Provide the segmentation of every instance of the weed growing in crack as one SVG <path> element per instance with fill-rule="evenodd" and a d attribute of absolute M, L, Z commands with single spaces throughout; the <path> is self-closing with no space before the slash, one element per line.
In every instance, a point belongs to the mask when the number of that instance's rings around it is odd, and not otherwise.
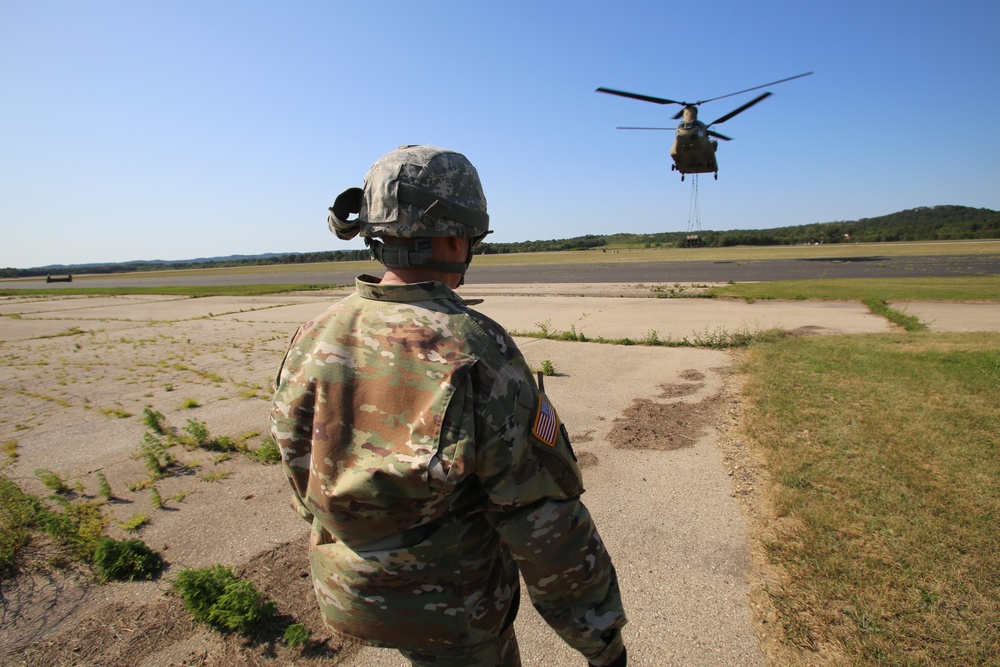
<path fill-rule="evenodd" d="M 277 613 L 276 605 L 257 590 L 251 581 L 239 579 L 231 569 L 220 564 L 209 568 L 182 570 L 170 589 L 180 596 L 185 606 L 196 621 L 208 624 L 220 631 L 233 631 L 246 634 L 263 624 Z"/>
<path fill-rule="evenodd" d="M 311 635 L 303 623 L 295 623 L 288 626 L 285 631 L 282 638 L 282 642 L 290 648 L 297 648 L 305 645 L 310 641 Z"/>
<path fill-rule="evenodd" d="M 143 420 L 146 427 L 151 431 L 157 435 L 166 435 L 165 419 L 163 414 L 149 407 L 145 407 L 143 414 Z"/>
<path fill-rule="evenodd" d="M 150 519 L 148 515 L 144 513 L 137 513 L 125 521 L 118 523 L 119 527 L 127 532 L 133 532 L 137 531 L 142 527 L 150 522 Z"/>
<path fill-rule="evenodd" d="M 159 553 L 151 549 L 141 539 L 117 540 L 107 537 L 99 539 L 94 556 L 94 564 L 102 581 L 116 580 L 123 581 L 152 580 L 162 566 L 163 560 Z"/>
<path fill-rule="evenodd" d="M 259 447 L 255 449 L 249 449 L 245 452 L 248 457 L 260 463 L 268 465 L 273 464 L 278 464 L 281 460 L 281 453 L 276 442 L 271 436 L 267 436 L 262 441 Z"/>
<path fill-rule="evenodd" d="M 64 495 L 69 493 L 70 489 L 63 478 L 51 470 L 38 468 L 34 472 L 35 476 L 51 491 L 55 494 Z"/>
<path fill-rule="evenodd" d="M 104 499 L 109 501 L 114 499 L 114 494 L 106 477 L 103 472 L 99 471 L 94 474 L 98 482 L 99 494 Z"/>
<path fill-rule="evenodd" d="M 155 486 L 151 486 L 151 493 L 150 500 L 151 506 L 155 509 L 162 509 L 164 505 L 160 494 L 158 490 Z"/>

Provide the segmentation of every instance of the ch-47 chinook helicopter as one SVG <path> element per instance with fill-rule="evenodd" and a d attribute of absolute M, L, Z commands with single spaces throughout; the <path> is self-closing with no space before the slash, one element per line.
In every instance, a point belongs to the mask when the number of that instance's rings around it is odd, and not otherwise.
<path fill-rule="evenodd" d="M 715 131 L 710 127 L 723 123 L 769 97 L 772 93 L 766 92 L 747 103 L 706 125 L 698 119 L 698 105 L 733 96 L 810 75 L 812 71 L 777 81 L 721 96 L 689 103 L 600 87 L 595 91 L 664 105 L 669 104 L 677 104 L 683 107 L 673 118 L 682 120 L 676 128 L 675 140 L 670 151 L 673 160 L 672 169 L 680 172 L 682 182 L 685 174 L 713 173 L 717 180 L 718 165 L 716 158 L 717 142 L 710 138 L 728 141 L 732 139 Z M 616 129 L 633 130 L 669 130 L 674 128 L 652 127 L 624 127 L 620 126 Z"/>

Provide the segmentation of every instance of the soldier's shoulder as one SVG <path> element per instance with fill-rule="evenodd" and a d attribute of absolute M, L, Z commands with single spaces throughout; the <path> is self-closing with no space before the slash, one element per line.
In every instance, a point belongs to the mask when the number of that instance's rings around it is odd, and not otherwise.
<path fill-rule="evenodd" d="M 474 309 L 465 306 L 464 311 L 468 321 L 468 326 L 480 332 L 485 342 L 507 357 L 509 349 L 519 353 L 513 339 L 505 328 L 493 319 Z"/>
<path fill-rule="evenodd" d="M 323 311 L 319 313 L 298 327 L 291 339 L 289 347 L 294 348 L 313 345 L 316 341 L 335 334 L 337 330 L 345 326 L 350 326 L 350 322 L 353 318 L 349 313 L 357 314 L 359 309 L 353 294 L 330 305 Z"/>

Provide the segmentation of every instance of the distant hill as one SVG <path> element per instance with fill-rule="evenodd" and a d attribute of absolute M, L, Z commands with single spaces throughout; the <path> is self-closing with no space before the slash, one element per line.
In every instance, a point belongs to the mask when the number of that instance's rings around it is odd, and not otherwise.
<path fill-rule="evenodd" d="M 52 274 L 82 274 L 117 273 L 159 270 L 283 264 L 362 260 L 369 259 L 369 250 L 341 250 L 335 251 L 304 253 L 271 253 L 256 255 L 239 255 L 181 260 L 139 260 L 117 263 L 98 263 L 67 265 L 59 264 L 26 269 L 0 268 L 0 277 L 23 277 L 42 276 Z"/>
<path fill-rule="evenodd" d="M 608 246 L 623 247 L 675 247 L 693 244 L 710 247 L 723 247 L 741 245 L 792 245 L 816 243 L 918 241 L 1000 238 L 1000 212 L 989 209 L 958 206 L 935 206 L 911 209 L 879 217 L 757 230 L 700 231 L 697 240 L 690 239 L 688 232 L 672 232 L 641 234 L 588 235 L 569 239 L 510 243 L 482 243 L 479 250 L 485 254 L 566 250 L 578 250 Z"/>
<path fill-rule="evenodd" d="M 582 250 L 606 247 L 679 247 L 687 245 L 722 247 L 741 245 L 792 245 L 816 243 L 920 241 L 1000 238 L 1000 212 L 991 209 L 944 205 L 910 209 L 888 215 L 851 221 L 827 222 L 759 230 L 701 231 L 694 240 L 685 232 L 638 234 L 587 235 L 574 238 L 506 243 L 483 243 L 476 247 L 477 254 L 498 254 L 549 251 Z M 111 273 L 173 269 L 363 260 L 369 258 L 368 250 L 341 250 L 321 252 L 249 255 L 236 255 L 175 261 L 145 260 L 117 263 L 66 265 L 52 265 L 27 269 L 0 268 L 0 277 L 23 277 L 70 273 L 75 274 Z"/>

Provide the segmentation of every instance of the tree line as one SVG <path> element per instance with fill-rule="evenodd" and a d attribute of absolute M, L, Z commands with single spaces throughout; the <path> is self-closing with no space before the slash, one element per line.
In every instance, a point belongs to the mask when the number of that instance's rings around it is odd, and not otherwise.
<path fill-rule="evenodd" d="M 276 254 L 180 261 L 144 261 L 117 263 L 77 265 L 62 265 L 24 269 L 0 268 L 0 277 L 32 277 L 49 275 L 63 272 L 77 274 L 121 273 L 183 269 L 292 264 L 366 260 L 370 259 L 370 252 L 366 249 L 360 250 L 347 250 Z"/>
<path fill-rule="evenodd" d="M 476 255 L 589 250 L 610 246 L 643 248 L 697 246 L 711 247 L 818 244 L 861 242 L 879 242 L 990 239 L 1000 239 L 1000 212 L 984 208 L 943 205 L 910 209 L 880 217 L 754 230 L 702 231 L 695 235 L 684 232 L 670 232 L 638 234 L 585 235 L 573 238 L 505 243 L 483 242 L 475 248 Z M 77 274 L 112 273 L 177 269 L 368 260 L 370 256 L 368 249 L 275 254 L 183 261 L 152 261 L 48 267 L 26 269 L 0 268 L 0 277 L 30 277 L 62 272 Z"/>
<path fill-rule="evenodd" d="M 916 208 L 878 217 L 754 230 L 702 231 L 695 235 L 685 232 L 670 232 L 641 234 L 621 233 L 609 235 L 588 235 L 567 239 L 510 243 L 481 243 L 476 252 L 487 254 L 594 249 L 608 246 L 627 247 L 677 247 L 696 245 L 708 247 L 793 245 L 838 243 L 990 239 L 1000 238 L 1000 212 L 989 209 L 946 205 Z"/>

